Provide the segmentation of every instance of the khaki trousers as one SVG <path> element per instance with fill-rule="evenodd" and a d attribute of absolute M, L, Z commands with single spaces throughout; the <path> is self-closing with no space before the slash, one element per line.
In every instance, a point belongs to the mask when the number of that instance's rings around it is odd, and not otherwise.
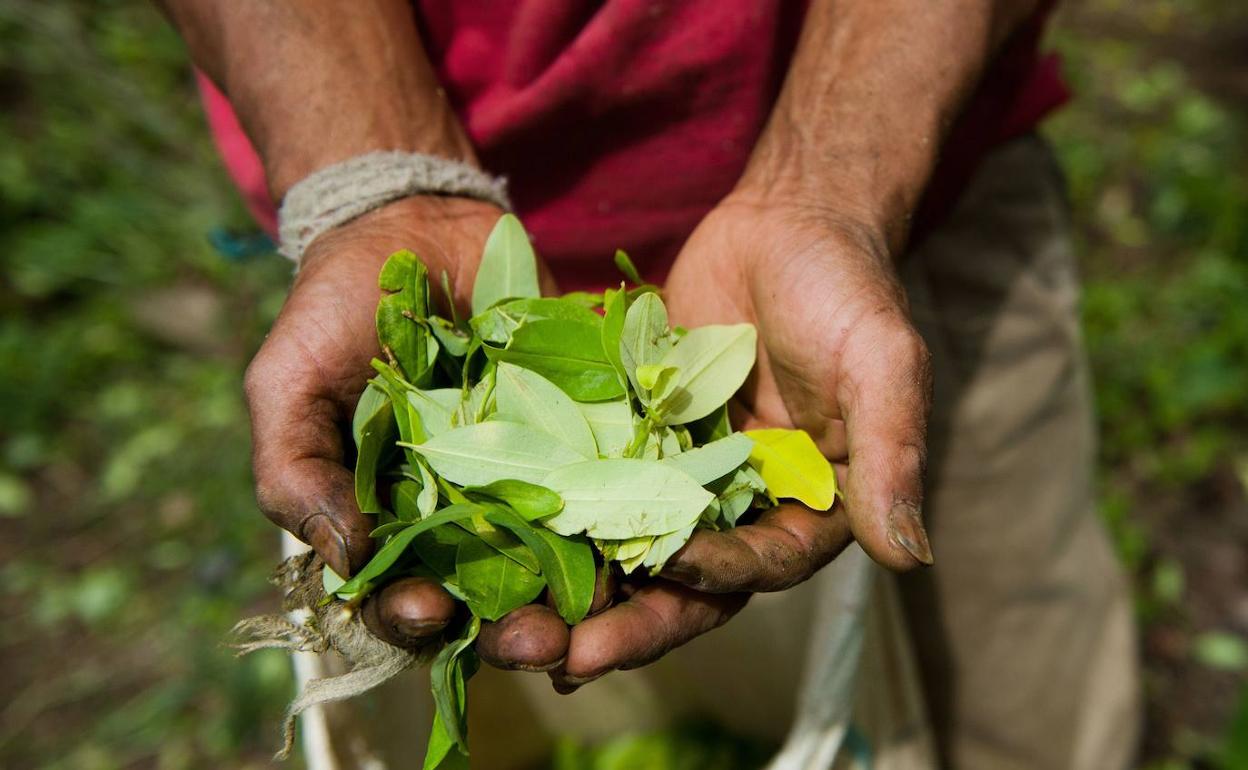
<path fill-rule="evenodd" d="M 945 767 L 972 770 L 1110 770 L 1129 767 L 1137 740 L 1139 700 L 1135 634 L 1128 588 L 1095 514 L 1091 475 L 1095 450 L 1087 368 L 1079 339 L 1077 282 L 1061 178 L 1045 143 L 1029 135 L 991 153 L 947 222 L 916 246 L 901 265 L 916 323 L 932 350 L 936 377 L 926 509 L 937 566 L 899 579 L 878 572 L 855 546 L 801 587 L 755 598 L 732 622 L 640 670 L 612 674 L 564 698 L 553 693 L 545 676 L 483 670 L 470 684 L 474 768 L 528 768 L 547 754 L 557 734 L 592 740 L 668 725 L 685 716 L 711 717 L 740 732 L 786 744 L 772 768 L 872 767 L 878 770 Z M 420 766 L 431 714 L 426 672 L 414 670 L 356 702 L 328 706 L 303 721 L 304 744 L 310 770 L 403 770 Z M 336 662 L 301 655 L 296 663 L 305 678 L 333 670 Z M 846 730 L 856 732 L 855 751 L 844 745 Z"/>

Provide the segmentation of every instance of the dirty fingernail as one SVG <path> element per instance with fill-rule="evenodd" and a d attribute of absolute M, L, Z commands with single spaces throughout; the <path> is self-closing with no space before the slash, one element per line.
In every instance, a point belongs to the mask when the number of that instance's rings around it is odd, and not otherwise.
<path fill-rule="evenodd" d="M 545 673 L 558 668 L 566 663 L 566 656 L 550 663 L 544 664 L 528 664 L 516 662 L 511 663 L 509 669 L 533 673 Z"/>
<path fill-rule="evenodd" d="M 579 687 L 574 685 L 566 684 L 557 681 L 552 683 L 553 688 L 559 695 L 568 695 L 574 693 Z"/>
<path fill-rule="evenodd" d="M 323 514 L 317 514 L 307 521 L 304 527 L 304 539 L 335 573 L 344 578 L 350 577 L 350 570 L 345 538 L 333 525 L 329 518 Z"/>
<path fill-rule="evenodd" d="M 892 507 L 889 517 L 889 538 L 923 564 L 931 566 L 934 560 L 927 534 L 922 524 L 920 509 L 915 504 L 907 502 L 898 502 Z"/>
<path fill-rule="evenodd" d="M 563 674 L 552 678 L 552 683 L 555 690 L 560 694 L 566 695 L 574 692 L 582 686 L 591 682 L 601 677 L 601 675 L 584 678 Z"/>

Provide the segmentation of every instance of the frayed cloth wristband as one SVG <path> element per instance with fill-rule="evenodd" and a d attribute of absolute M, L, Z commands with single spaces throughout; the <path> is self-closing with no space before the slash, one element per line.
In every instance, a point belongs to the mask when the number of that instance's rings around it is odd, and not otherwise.
<path fill-rule="evenodd" d="M 506 210 L 511 209 L 504 178 L 492 176 L 465 163 L 429 155 L 395 151 L 380 151 L 361 155 L 316 171 L 292 186 L 286 194 L 279 212 L 280 252 L 298 264 L 309 244 L 326 231 L 395 200 L 412 195 L 431 194 L 467 197 L 493 203 Z"/>

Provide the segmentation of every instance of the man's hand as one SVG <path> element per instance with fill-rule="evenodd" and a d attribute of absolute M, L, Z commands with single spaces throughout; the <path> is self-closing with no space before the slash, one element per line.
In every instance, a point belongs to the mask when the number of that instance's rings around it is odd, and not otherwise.
<path fill-rule="evenodd" d="M 757 522 L 723 532 L 697 530 L 690 542 L 669 561 L 662 578 L 648 584 L 625 601 L 573 629 L 567 662 L 554 676 L 556 688 L 566 692 L 613 669 L 638 667 L 724 622 L 743 607 L 750 592 L 782 590 L 808 579 L 855 538 L 876 561 L 898 571 L 933 562 L 920 518 L 926 418 L 931 383 L 926 348 L 908 320 L 903 295 L 882 239 L 870 228 L 826 211 L 787 207 L 737 194 L 724 201 L 700 224 L 677 259 L 665 291 L 672 322 L 692 327 L 714 323 L 748 322 L 757 325 L 760 337 L 759 366 L 734 403 L 734 427 L 794 427 L 806 429 L 836 466 L 844 487 L 845 504 L 822 513 L 787 503 L 764 513 Z"/>
<path fill-rule="evenodd" d="M 920 516 L 930 375 L 927 348 L 908 320 L 905 299 L 882 236 L 872 227 L 827 210 L 805 209 L 737 195 L 726 200 L 697 229 L 674 267 L 667 289 L 673 322 L 693 326 L 715 323 L 750 322 L 759 328 L 760 348 L 756 374 L 738 396 L 736 424 L 742 428 L 781 427 L 805 429 L 837 467 L 844 494 L 844 508 L 821 514 L 796 505 L 780 506 L 756 524 L 721 534 L 701 532 L 668 564 L 671 576 L 703 591 L 776 591 L 803 581 L 839 553 L 851 533 L 873 559 L 892 570 L 904 570 L 933 561 Z M 849 534 L 837 518 L 848 518 Z"/>
<path fill-rule="evenodd" d="M 278 321 L 247 373 L 247 395 L 252 414 L 258 498 L 266 515 L 310 545 L 342 576 L 363 565 L 372 551 L 372 520 L 357 510 L 351 473 L 343 464 L 343 437 L 358 398 L 372 372 L 368 361 L 379 353 L 373 319 L 379 297 L 377 275 L 388 254 L 407 247 L 422 256 L 437 286 L 445 269 L 465 309 L 484 242 L 501 212 L 493 206 L 471 200 L 422 196 L 395 202 L 322 235 L 304 254 L 301 271 Z M 162 0 L 161 4 L 181 32 L 197 65 L 226 93 L 262 159 L 273 200 L 281 200 L 290 186 L 318 169 L 375 150 L 413 151 L 476 164 L 473 148 L 436 79 L 421 43 L 411 3 L 406 0 L 302 0 L 298 3 L 240 3 L 227 0 Z M 445 628 L 456 606 L 450 596 L 432 581 L 410 578 L 393 582 L 368 600 L 362 617 L 379 637 L 403 647 Z M 545 669 L 564 656 L 568 629 L 551 609 L 531 605 L 505 623 L 506 635 L 487 627 L 482 636 L 502 640 L 493 660 L 508 667 Z M 547 291 L 554 290 L 548 274 L 541 273 Z"/>
<path fill-rule="evenodd" d="M 415 251 L 426 262 L 436 286 L 445 269 L 461 307 L 466 307 L 484 242 L 502 212 L 492 205 L 467 199 L 420 196 L 397 201 L 324 234 L 310 246 L 283 309 L 246 375 L 246 393 L 252 421 L 257 499 L 266 516 L 310 546 L 340 575 L 347 576 L 366 563 L 374 547 L 369 535 L 376 521 L 358 510 L 351 471 L 344 464 L 344 447 L 355 404 L 372 373 L 369 361 L 380 354 L 375 329 L 375 313 L 379 297 L 378 272 L 389 254 L 404 247 Z M 456 608 L 451 597 L 433 581 L 413 578 L 397 581 L 368 599 L 362 615 L 378 636 L 403 647 L 443 630 Z M 563 656 L 562 648 L 550 660 Z"/>

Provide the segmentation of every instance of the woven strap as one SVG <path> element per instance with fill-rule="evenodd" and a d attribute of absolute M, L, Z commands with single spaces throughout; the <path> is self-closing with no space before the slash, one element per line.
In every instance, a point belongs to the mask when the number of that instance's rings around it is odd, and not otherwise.
<path fill-rule="evenodd" d="M 392 151 L 364 154 L 316 171 L 292 186 L 286 194 L 279 212 L 280 253 L 298 263 L 309 245 L 324 232 L 395 200 L 414 195 L 429 194 L 467 197 L 493 203 L 506 210 L 511 209 L 504 178 L 492 176 L 465 163 L 424 154 Z"/>

